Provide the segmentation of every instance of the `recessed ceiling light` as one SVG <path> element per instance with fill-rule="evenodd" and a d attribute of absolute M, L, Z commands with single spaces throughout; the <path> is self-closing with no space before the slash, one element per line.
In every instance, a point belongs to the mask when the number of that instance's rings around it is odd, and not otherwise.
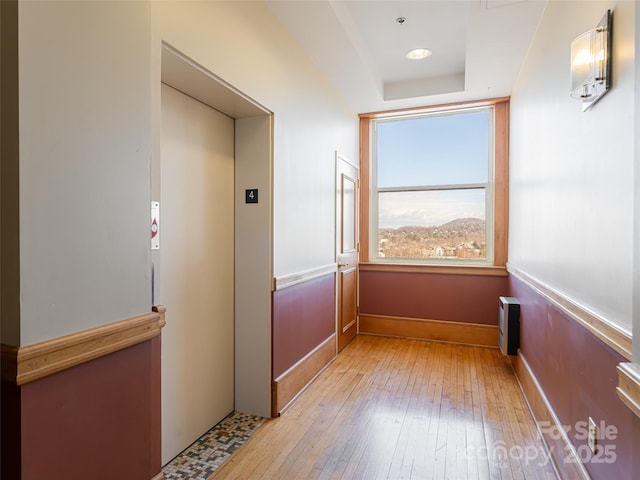
<path fill-rule="evenodd" d="M 428 57 L 432 54 L 432 51 L 428 49 L 424 48 L 418 48 L 410 51 L 406 53 L 405 57 L 410 60 L 417 60 L 422 59 Z"/>

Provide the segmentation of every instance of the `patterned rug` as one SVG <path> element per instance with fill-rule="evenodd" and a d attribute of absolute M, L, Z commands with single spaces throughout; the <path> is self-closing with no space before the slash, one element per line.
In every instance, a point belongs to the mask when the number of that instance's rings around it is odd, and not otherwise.
<path fill-rule="evenodd" d="M 239 447 L 264 423 L 265 418 L 244 414 L 237 412 L 233 412 L 205 434 L 163 468 L 163 473 L 166 480 L 205 480 Z"/>

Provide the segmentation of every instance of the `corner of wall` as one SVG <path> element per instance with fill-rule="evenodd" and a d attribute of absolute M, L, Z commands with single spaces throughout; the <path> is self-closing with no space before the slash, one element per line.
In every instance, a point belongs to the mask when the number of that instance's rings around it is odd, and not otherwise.
<path fill-rule="evenodd" d="M 9 0 L 0 2 L 0 102 L 2 106 L 0 113 L 1 162 L 0 167 L 0 216 L 3 220 L 0 238 L 0 265 L 1 275 L 0 294 L 1 322 L 0 329 L 3 345 L 20 346 L 20 233 L 19 210 L 19 164 L 18 61 L 18 1 Z"/>

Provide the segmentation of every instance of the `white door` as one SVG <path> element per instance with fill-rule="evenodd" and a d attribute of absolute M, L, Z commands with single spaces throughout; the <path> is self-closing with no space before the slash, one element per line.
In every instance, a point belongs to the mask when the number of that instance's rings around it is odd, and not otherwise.
<path fill-rule="evenodd" d="M 167 308 L 166 325 L 162 333 L 162 461 L 164 465 L 234 409 L 234 120 L 166 85 L 162 85 L 161 192 L 160 198 L 162 302 Z"/>

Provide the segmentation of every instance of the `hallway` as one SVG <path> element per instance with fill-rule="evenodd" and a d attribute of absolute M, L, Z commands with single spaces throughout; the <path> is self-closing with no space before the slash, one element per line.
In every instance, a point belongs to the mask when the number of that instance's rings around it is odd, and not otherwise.
<path fill-rule="evenodd" d="M 545 451 L 508 359 L 495 349 L 360 335 L 337 358 L 293 403 L 280 418 L 266 422 L 211 478 L 220 479 L 278 478 L 301 479 L 313 478 L 412 479 L 557 479 Z"/>

